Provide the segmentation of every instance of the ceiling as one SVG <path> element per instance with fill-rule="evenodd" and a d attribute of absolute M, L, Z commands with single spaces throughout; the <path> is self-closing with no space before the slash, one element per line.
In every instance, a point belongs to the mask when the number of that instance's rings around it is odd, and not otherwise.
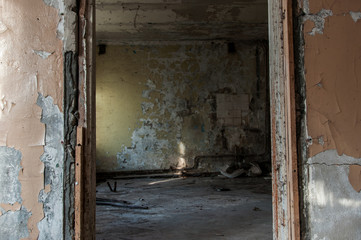
<path fill-rule="evenodd" d="M 244 40 L 267 39 L 267 0 L 169 0 L 96 0 L 96 21 L 97 43 L 127 43 L 135 41 L 152 41 L 197 40 Z"/>

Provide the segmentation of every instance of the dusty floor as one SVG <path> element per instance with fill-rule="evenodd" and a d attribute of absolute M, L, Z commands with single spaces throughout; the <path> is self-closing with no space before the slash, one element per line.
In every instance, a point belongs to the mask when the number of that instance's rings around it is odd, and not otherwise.
<path fill-rule="evenodd" d="M 199 240 L 222 239 L 232 240 L 251 239 L 272 239 L 272 225 L 271 180 L 266 180 L 262 178 L 244 178 L 228 179 L 221 177 L 205 177 L 199 178 L 189 177 L 191 178 L 149 179 L 137 179 L 117 180 L 117 192 L 111 192 L 105 182 L 97 187 L 97 198 L 117 199 L 122 201 L 126 201 L 126 205 L 133 207 L 148 207 L 148 209 L 134 209 L 109 206 L 97 205 L 96 240 L 130 239 L 145 240 Z M 114 181 L 110 181 L 113 187 Z"/>

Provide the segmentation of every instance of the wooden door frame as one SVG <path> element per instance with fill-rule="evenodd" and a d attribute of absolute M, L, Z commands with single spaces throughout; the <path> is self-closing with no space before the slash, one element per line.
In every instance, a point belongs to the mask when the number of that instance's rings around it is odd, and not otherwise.
<path fill-rule="evenodd" d="M 269 47 L 270 105 L 272 158 L 273 216 L 273 239 L 292 240 L 300 239 L 300 221 L 297 152 L 295 99 L 293 39 L 292 0 L 268 0 L 269 25 Z M 80 214 L 75 214 L 75 239 L 95 239 L 96 182 L 95 161 L 95 59 L 95 0 L 80 0 L 79 6 L 78 39 L 79 45 L 79 128 L 84 137 L 78 143 L 79 150 L 83 154 L 77 154 L 76 167 L 79 162 L 81 168 L 76 168 L 77 181 L 81 181 L 81 187 L 75 187 L 75 208 L 80 209 Z"/>
<path fill-rule="evenodd" d="M 295 78 L 293 30 L 293 4 L 292 0 L 268 0 L 269 10 L 269 22 L 270 76 L 270 95 L 271 129 L 272 169 L 273 181 L 272 180 L 273 192 L 273 239 L 295 240 L 300 239 L 300 215 L 298 173 L 297 147 L 296 128 L 295 84 Z"/>
<path fill-rule="evenodd" d="M 95 33 L 95 0 L 79 0 L 78 5 L 78 22 L 77 26 L 78 38 L 78 62 L 79 70 L 78 74 L 79 82 L 79 98 L 78 102 L 79 108 L 79 118 L 77 132 L 77 141 L 75 167 L 74 207 L 75 211 L 74 218 L 74 239 L 95 240 L 96 187 L 96 164 L 95 160 L 96 138 L 96 132 L 95 125 L 96 121 L 95 84 L 95 41 L 96 37 Z"/>

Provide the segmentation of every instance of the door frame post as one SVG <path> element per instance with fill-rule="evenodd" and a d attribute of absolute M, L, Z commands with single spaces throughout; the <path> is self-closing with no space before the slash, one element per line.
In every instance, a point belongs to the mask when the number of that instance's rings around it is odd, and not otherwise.
<path fill-rule="evenodd" d="M 268 0 L 269 22 L 270 88 L 271 135 L 272 163 L 273 208 L 273 239 L 295 240 L 300 239 L 299 189 L 298 182 L 298 170 L 297 149 L 296 126 L 295 85 L 293 36 L 292 5 L 292 0 Z"/>

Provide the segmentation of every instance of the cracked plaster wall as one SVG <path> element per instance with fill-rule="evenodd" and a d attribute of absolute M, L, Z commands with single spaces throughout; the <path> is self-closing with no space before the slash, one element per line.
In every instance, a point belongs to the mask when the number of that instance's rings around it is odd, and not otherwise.
<path fill-rule="evenodd" d="M 360 235 L 361 211 L 361 194 L 359 189 L 361 177 L 361 147 L 359 139 L 361 132 L 360 82 L 361 78 L 361 25 L 360 16 L 361 7 L 360 2 L 355 0 L 337 1 L 325 0 L 327 1 L 306 0 L 298 2 L 303 13 L 299 17 L 303 41 L 304 45 L 300 49 L 303 55 L 303 75 L 305 79 L 306 112 L 305 121 L 305 136 L 304 143 L 307 153 L 304 158 L 303 167 L 304 234 L 305 239 L 359 239 Z"/>
<path fill-rule="evenodd" d="M 167 169 L 171 167 L 192 167 L 195 156 L 204 155 L 244 153 L 257 155 L 257 160 L 268 161 L 266 115 L 267 102 L 266 71 L 266 51 L 264 42 L 239 42 L 235 44 L 236 53 L 228 53 L 227 42 L 184 42 L 180 43 L 111 46 L 107 46 L 105 55 L 97 55 L 97 171 Z"/>
<path fill-rule="evenodd" d="M 62 111 L 63 107 L 63 51 L 70 51 L 75 49 L 75 13 L 70 10 L 75 1 L 69 0 L 46 1 L 38 0 L 26 1 L 12 0 L 0 2 L 0 108 L 0 232 L 0 239 L 60 239 L 63 235 L 63 161 L 64 155 L 62 142 L 63 138 L 64 118 Z"/>

